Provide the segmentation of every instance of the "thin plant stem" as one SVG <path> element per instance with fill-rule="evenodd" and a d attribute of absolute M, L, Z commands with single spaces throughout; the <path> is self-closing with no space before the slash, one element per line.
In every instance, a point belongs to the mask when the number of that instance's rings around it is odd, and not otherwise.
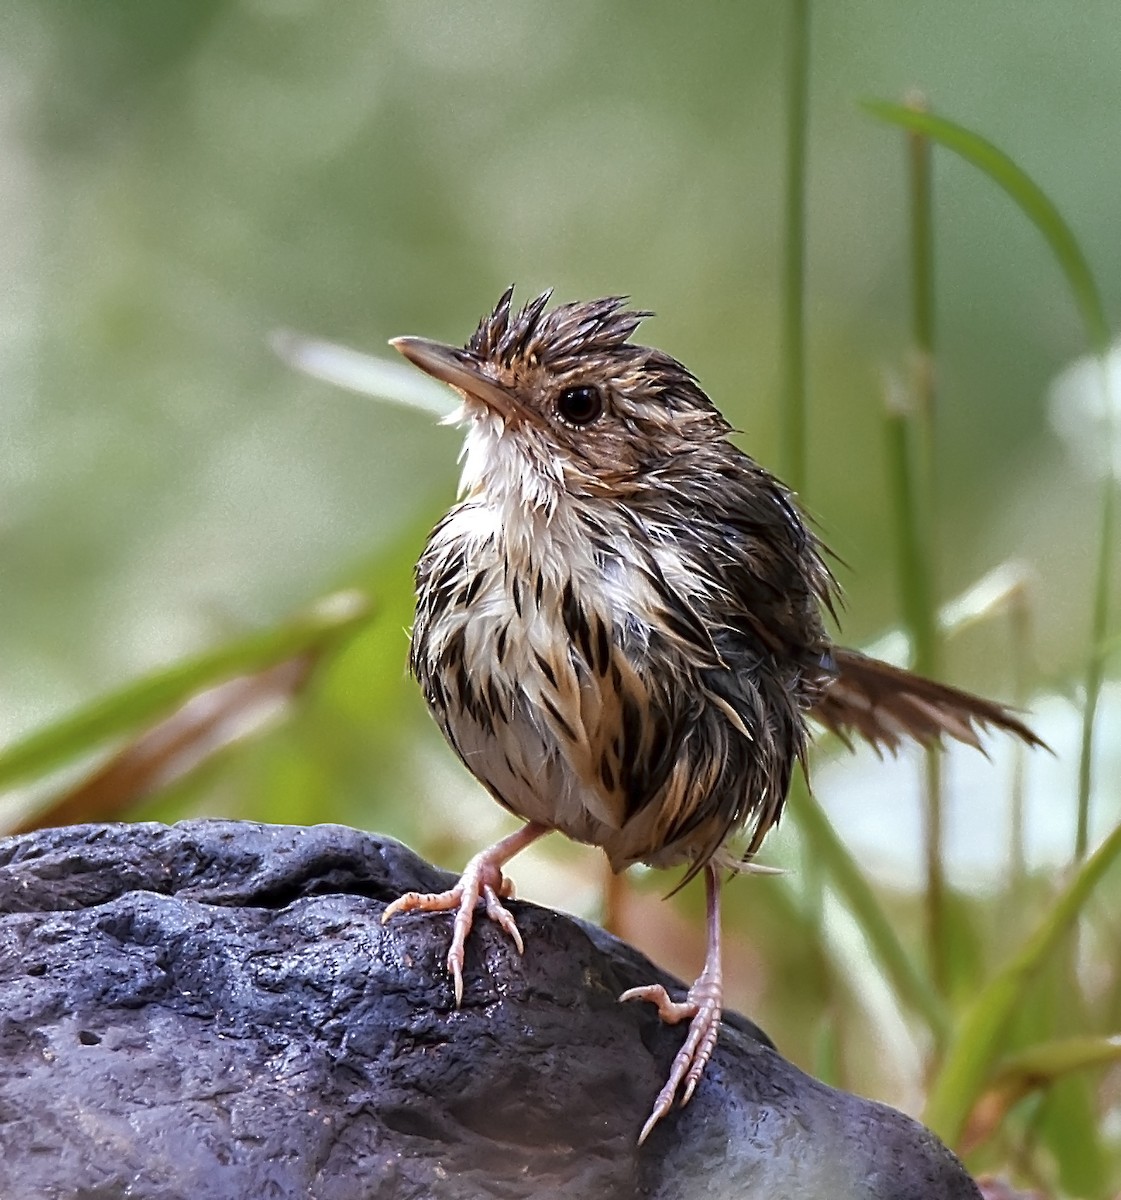
<path fill-rule="evenodd" d="M 790 792 L 789 804 L 798 821 L 800 831 L 825 869 L 831 886 L 852 914 L 893 991 L 903 1005 L 922 1018 L 937 1045 L 944 1044 L 952 1031 L 942 1001 L 921 967 L 911 959 L 868 880 L 807 788 L 797 787 Z"/>
<path fill-rule="evenodd" d="M 919 474 L 915 461 L 914 417 L 910 392 L 888 382 L 886 404 L 887 459 L 892 507 L 895 514 L 899 573 L 904 621 L 912 641 L 914 664 L 921 673 L 935 674 L 935 641 L 929 617 L 933 605 L 927 544 L 920 515 Z M 943 841 L 940 760 L 929 752 L 925 758 L 923 818 L 924 836 L 926 941 L 934 984 L 941 990 L 946 980 L 945 931 L 945 895 L 942 850 Z"/>
<path fill-rule="evenodd" d="M 936 520 L 935 513 L 936 488 L 935 425 L 936 386 L 935 369 L 935 289 L 933 199 L 930 139 L 924 134 L 911 131 L 907 135 L 910 215 L 911 327 L 913 350 L 913 411 L 912 434 L 917 446 L 913 466 L 917 473 L 915 520 L 925 546 L 924 559 L 929 563 L 934 561 Z M 932 673 L 937 667 L 938 647 L 937 614 L 933 606 L 933 589 L 929 589 L 921 631 L 915 630 L 916 667 Z M 908 107 L 925 112 L 927 102 L 916 92 L 907 98 Z"/>
<path fill-rule="evenodd" d="M 833 966 L 828 951 L 825 938 L 825 876 L 822 860 L 812 838 L 807 835 L 804 823 L 800 823 L 799 851 L 801 860 L 799 902 L 807 927 L 817 933 L 810 941 L 810 964 L 815 992 L 822 999 L 821 1034 L 825 1043 L 831 1042 L 836 1032 L 834 1025 L 835 1007 L 833 1003 L 836 991 Z M 804 811 L 808 805 L 818 808 L 816 799 L 812 796 L 809 782 L 802 769 L 798 768 L 791 783 L 789 804 L 794 808 Z"/>
<path fill-rule="evenodd" d="M 933 568 L 936 555 L 935 541 L 934 414 L 935 407 L 933 230 L 929 139 L 911 131 L 907 136 L 910 221 L 911 315 L 914 371 L 909 387 L 889 387 L 887 402 L 887 457 L 896 526 L 899 578 L 904 621 L 912 643 L 914 667 L 923 675 L 938 676 L 940 652 Z M 926 752 L 923 777 L 923 810 L 926 940 L 934 985 L 944 991 L 948 981 L 949 965 L 945 916 L 944 827 L 941 761 L 936 747 Z M 907 104 L 918 108 L 923 101 L 913 96 Z"/>
<path fill-rule="evenodd" d="M 806 217 L 805 212 L 806 140 L 808 117 L 810 0 L 791 0 L 787 84 L 787 121 L 782 352 L 783 374 L 781 436 L 781 467 L 783 476 L 796 493 L 804 494 L 807 483 L 807 414 L 805 368 L 805 259 Z"/>
<path fill-rule="evenodd" d="M 1090 344 L 1101 365 L 1106 416 L 1103 440 L 1112 458 L 1104 479 L 1091 626 L 1091 654 L 1085 673 L 1085 695 L 1079 767 L 1078 812 L 1075 841 L 1075 860 L 1084 859 L 1088 845 L 1095 721 L 1104 671 L 1100 648 L 1106 643 L 1109 625 L 1109 592 L 1116 519 L 1116 478 L 1112 462 L 1115 422 L 1108 360 L 1110 331 L 1098 284 L 1075 236 L 1049 197 L 1007 154 L 970 129 L 911 106 L 872 101 L 863 106 L 871 113 L 911 131 L 931 137 L 960 155 L 999 185 L 1033 223 L 1050 246 L 1068 282 Z"/>
<path fill-rule="evenodd" d="M 923 799 L 924 821 L 924 848 L 926 896 L 926 929 L 932 977 L 936 986 L 944 993 L 948 989 L 950 970 L 949 937 L 946 919 L 946 886 L 944 864 L 945 832 L 941 747 L 931 746 L 924 749 Z"/>
<path fill-rule="evenodd" d="M 914 486 L 907 490 L 913 501 L 903 514 L 909 528 L 903 535 L 913 546 L 908 570 L 916 571 L 907 618 L 914 648 L 914 667 L 928 677 L 939 675 L 941 654 L 935 594 L 934 567 L 937 558 L 936 533 L 935 416 L 935 290 L 931 145 L 924 133 L 908 132 L 907 141 L 910 207 L 911 315 L 914 362 L 912 389 L 913 406 L 903 436 L 915 444 L 899 461 L 916 475 Z M 931 746 L 925 753 L 923 797 L 927 937 L 932 973 L 936 986 L 944 990 L 948 984 L 949 962 L 945 917 L 944 802 L 940 748 Z M 915 93 L 907 98 L 908 107 L 925 111 L 925 100 Z"/>
<path fill-rule="evenodd" d="M 1085 701 L 1080 749 L 1078 780 L 1078 808 L 1074 855 L 1077 862 L 1084 859 L 1088 850 L 1095 722 L 1104 673 L 1105 657 L 1103 649 L 1106 643 L 1109 624 L 1109 607 L 1118 483 L 1114 473 L 1116 431 L 1114 427 L 1113 400 L 1107 352 L 1100 351 L 1102 397 L 1106 419 L 1104 442 L 1108 456 L 1103 487 L 1090 641 L 1092 649 L 1085 676 Z"/>
<path fill-rule="evenodd" d="M 915 668 L 928 672 L 935 659 L 935 634 L 924 615 L 929 606 L 932 587 L 924 526 L 920 513 L 919 472 L 916 467 L 911 392 L 895 380 L 887 380 L 885 399 L 889 485 L 897 521 L 897 545 L 904 620 L 912 641 Z"/>
<path fill-rule="evenodd" d="M 953 1039 L 932 1083 L 924 1117 L 924 1122 L 952 1147 L 958 1143 L 967 1119 L 1006 1043 L 1008 1028 L 1036 977 L 1082 914 L 1096 886 L 1121 857 L 1121 825 L 1117 825 L 1081 865 L 1040 922 L 1007 963 L 986 982 L 954 1024 Z"/>
<path fill-rule="evenodd" d="M 1010 801 L 1009 855 L 1011 879 L 1011 896 L 1016 903 L 1022 896 L 1027 877 L 1027 865 L 1024 800 L 1027 748 L 1018 741 L 1013 748 L 1013 770 Z M 1031 659 L 1032 620 L 1027 588 L 1022 584 L 1017 586 L 1010 599 L 1009 621 L 1011 632 L 1013 669 L 1014 673 L 1012 699 L 1015 707 L 1024 708 L 1028 698 L 1028 683 Z"/>
<path fill-rule="evenodd" d="M 791 0 L 787 73 L 787 118 L 782 347 L 781 471 L 788 484 L 804 499 L 807 482 L 807 447 L 808 433 L 805 359 L 805 208 L 806 150 L 808 114 L 810 0 Z M 801 904 L 811 927 L 823 928 L 824 884 L 820 864 L 802 837 Z M 831 996 L 831 970 L 821 942 L 815 948 L 814 969 L 822 997 Z M 804 793 L 805 804 L 814 804 L 807 782 L 798 771 L 791 788 Z"/>

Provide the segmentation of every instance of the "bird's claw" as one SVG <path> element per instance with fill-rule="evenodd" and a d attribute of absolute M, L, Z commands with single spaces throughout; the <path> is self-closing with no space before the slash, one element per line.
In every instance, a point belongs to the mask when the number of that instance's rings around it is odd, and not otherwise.
<path fill-rule="evenodd" d="M 691 1020 L 685 1042 L 675 1057 L 666 1083 L 659 1093 L 638 1139 L 640 1146 L 645 1141 L 655 1126 L 672 1108 L 679 1089 L 684 1084 L 679 1104 L 682 1108 L 688 1103 L 703 1073 L 717 1040 L 722 1012 L 722 987 L 719 979 L 702 974 L 690 989 L 685 1002 L 672 1001 L 662 985 L 650 985 L 628 989 L 618 998 L 622 1001 L 643 1000 L 654 1004 L 662 1021 L 670 1025 Z"/>
<path fill-rule="evenodd" d="M 499 892 L 489 886 L 484 886 L 483 893 L 485 908 L 488 917 L 502 928 L 511 939 L 520 955 L 524 953 L 524 943 L 512 914 L 501 902 L 500 897 L 509 898 L 513 896 L 513 890 L 509 880 L 504 880 L 505 888 Z"/>
<path fill-rule="evenodd" d="M 504 876 L 499 865 L 485 851 L 469 861 L 459 881 L 452 888 L 440 893 L 408 892 L 387 906 L 381 917 L 382 925 L 401 912 L 455 911 L 452 939 L 447 958 L 447 968 L 452 978 L 456 1009 L 461 1006 L 463 993 L 463 974 L 466 940 L 472 928 L 477 905 L 482 898 L 488 917 L 502 928 L 512 940 L 519 954 L 524 953 L 524 944 L 513 916 L 501 901 L 513 896 L 513 883 Z"/>

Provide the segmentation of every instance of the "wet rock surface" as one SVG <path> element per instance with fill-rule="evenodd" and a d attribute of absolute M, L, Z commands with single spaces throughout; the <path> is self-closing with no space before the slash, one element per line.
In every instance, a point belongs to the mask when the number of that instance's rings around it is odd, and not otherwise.
<path fill-rule="evenodd" d="M 484 919 L 469 938 L 463 1007 L 456 1011 L 444 966 L 451 917 L 414 914 L 380 925 L 383 906 L 406 890 L 445 888 L 453 879 L 388 839 L 337 826 L 302 828 L 207 820 L 182 823 L 70 827 L 0 841 L 0 1197 L 154 1200 L 537 1198 L 849 1197 L 927 1200 L 980 1196 L 955 1158 L 925 1129 L 893 1110 L 828 1088 L 786 1062 L 752 1023 L 729 1014 L 713 1060 L 691 1104 L 662 1123 L 642 1149 L 634 1143 L 683 1033 L 661 1026 L 651 1006 L 616 1002 L 624 988 L 657 980 L 682 988 L 634 950 L 592 926 L 525 903 L 512 902 L 527 947 L 524 958 Z"/>

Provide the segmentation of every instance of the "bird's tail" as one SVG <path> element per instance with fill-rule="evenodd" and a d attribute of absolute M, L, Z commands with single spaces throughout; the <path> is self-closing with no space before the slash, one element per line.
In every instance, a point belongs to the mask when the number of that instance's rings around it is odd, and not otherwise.
<path fill-rule="evenodd" d="M 811 711 L 812 716 L 847 742 L 856 734 L 877 747 L 895 751 L 908 736 L 926 746 L 939 740 L 943 734 L 980 749 L 979 731 L 989 727 L 1012 733 L 1030 746 L 1045 746 L 1044 742 L 1006 706 L 933 681 L 851 650 L 837 648 L 832 652 L 837 675 Z"/>

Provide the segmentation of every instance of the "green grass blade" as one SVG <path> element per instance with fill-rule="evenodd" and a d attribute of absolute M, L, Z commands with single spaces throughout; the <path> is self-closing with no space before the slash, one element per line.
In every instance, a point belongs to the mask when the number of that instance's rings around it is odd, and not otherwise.
<path fill-rule="evenodd" d="M 1038 1154 L 1049 1157 L 1057 1169 L 1053 1195 L 1065 1197 L 1078 1197 L 1082 1200 L 1116 1200 L 1116 1194 L 1107 1181 L 1115 1158 L 1111 1151 L 1109 1135 L 1103 1127 L 1103 1108 L 1097 1096 L 1094 1081 L 1087 1073 L 1070 1073 L 1054 1079 L 1042 1093 L 1042 1101 L 1035 1117 L 1033 1139 Z"/>
<path fill-rule="evenodd" d="M 10 786 L 21 780 L 44 773 L 114 738 L 128 733 L 167 714 L 196 693 L 223 680 L 259 670 L 292 657 L 322 648 L 344 637 L 369 619 L 370 607 L 366 596 L 350 591 L 329 597 L 305 614 L 284 625 L 249 636 L 147 676 L 95 701 L 0 751 L 0 788 Z"/>
<path fill-rule="evenodd" d="M 915 366 L 907 405 L 888 404 L 889 470 L 896 502 L 899 576 L 905 620 L 912 639 L 916 670 L 930 678 L 939 678 L 941 655 L 935 581 L 938 560 L 935 470 L 935 294 L 933 200 L 930 143 L 926 134 L 908 131 L 907 140 L 910 206 L 911 326 Z M 925 749 L 923 785 L 926 932 L 929 962 L 935 986 L 944 994 L 948 986 L 951 954 L 947 934 L 943 796 L 940 746 Z M 906 102 L 913 111 L 926 112 L 926 103 L 918 94 Z"/>
<path fill-rule="evenodd" d="M 841 899 L 853 915 L 900 1002 L 924 1019 L 936 1042 L 943 1043 L 949 1032 L 947 1012 L 929 980 L 904 948 L 869 883 L 812 795 L 804 787 L 791 790 L 789 804 L 803 836 L 811 843 L 815 855 Z"/>
<path fill-rule="evenodd" d="M 932 499 L 924 487 L 924 474 L 919 464 L 916 444 L 930 435 L 919 427 L 924 421 L 889 388 L 885 419 L 889 488 L 896 525 L 898 575 L 904 623 L 913 648 L 915 668 L 924 675 L 938 677 L 938 648 L 937 608 L 932 577 L 933 546 L 931 523 Z M 947 986 L 949 956 L 945 931 L 945 881 L 942 867 L 943 833 L 940 747 L 931 747 L 924 755 L 923 810 L 926 932 L 929 959 L 935 984 L 943 992 Z"/>
<path fill-rule="evenodd" d="M 985 986 L 957 1023 L 957 1030 L 941 1068 L 933 1082 L 924 1117 L 925 1122 L 951 1146 L 957 1143 L 973 1106 L 990 1077 L 1005 1038 L 1009 1022 L 1035 976 L 1073 924 L 1096 885 L 1121 854 L 1121 826 L 1117 827 L 1081 866 L 1040 925 L 1013 958 Z"/>
<path fill-rule="evenodd" d="M 1019 1051 L 1003 1060 L 993 1080 L 994 1086 L 1011 1087 L 1019 1093 L 1044 1085 L 1055 1079 L 1074 1072 L 1108 1065 L 1121 1060 L 1121 1036 L 1084 1035 L 1042 1042 Z"/>
<path fill-rule="evenodd" d="M 1097 283 L 1075 236 L 1049 197 L 1008 155 L 980 135 L 956 123 L 912 107 L 878 100 L 864 102 L 863 108 L 873 116 L 925 136 L 949 148 L 995 182 L 1015 202 L 1046 240 L 1064 273 L 1083 322 L 1088 340 L 1102 364 L 1107 412 L 1112 412 L 1109 394 L 1109 374 L 1106 362 L 1110 339 L 1109 328 Z M 1081 861 L 1087 851 L 1095 721 L 1102 681 L 1101 658 L 1092 657 L 1085 679 L 1085 699 L 1079 769 L 1078 813 L 1075 840 L 1075 859 Z M 1108 631 L 1110 574 L 1116 518 L 1116 480 L 1107 472 L 1103 488 L 1091 627 L 1092 644 L 1101 645 Z M 1111 445 L 1113 433 L 1106 431 Z"/>
<path fill-rule="evenodd" d="M 861 105 L 871 115 L 915 133 L 922 134 L 952 150 L 998 184 L 1032 222 L 1047 241 L 1067 279 L 1085 326 L 1089 342 L 1098 354 L 1104 354 L 1109 345 L 1109 331 L 1101 298 L 1095 279 L 1075 237 L 1056 207 L 1039 186 L 1007 154 L 978 134 L 945 118 L 901 104 L 872 99 Z"/>
<path fill-rule="evenodd" d="M 781 473 L 791 488 L 804 497 L 807 481 L 807 426 L 805 370 L 805 204 L 806 144 L 808 116 L 810 0 L 794 0 L 790 6 L 789 51 L 787 82 L 787 119 L 782 347 L 783 380 L 781 421 L 782 440 Z"/>
<path fill-rule="evenodd" d="M 1095 721 L 1105 669 L 1105 656 L 1099 653 L 1092 653 L 1088 662 L 1084 685 L 1085 703 L 1080 749 L 1078 785 L 1079 802 L 1075 844 L 1075 857 L 1079 860 L 1085 856 L 1089 838 L 1089 805 L 1092 787 L 1093 744 Z M 1116 496 L 1119 483 L 1107 472 L 1103 485 L 1093 603 L 1091 644 L 1098 648 L 1106 643 L 1109 623 L 1110 582 L 1112 577 L 1116 518 Z M 1106 404 L 1111 402 L 1106 391 Z"/>

